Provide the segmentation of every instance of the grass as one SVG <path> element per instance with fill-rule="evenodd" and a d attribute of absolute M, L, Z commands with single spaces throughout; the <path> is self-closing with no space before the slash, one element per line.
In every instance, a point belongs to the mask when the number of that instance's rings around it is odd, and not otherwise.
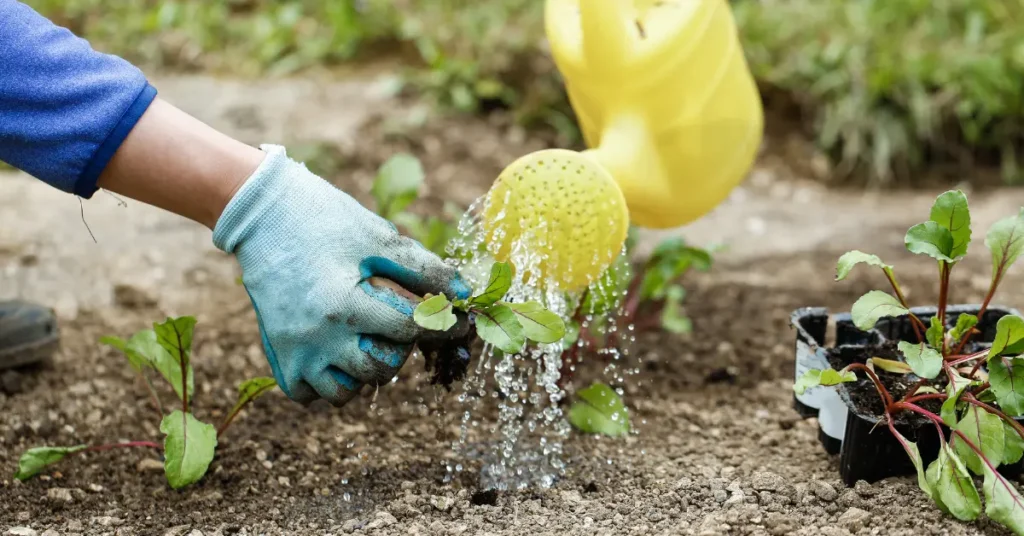
<path fill-rule="evenodd" d="M 800 105 L 809 132 L 832 158 L 840 177 L 866 177 L 876 183 L 906 182 L 929 164 L 952 163 L 964 169 L 979 163 L 1000 163 L 1007 181 L 1022 178 L 1014 151 L 1022 145 L 1019 125 L 1024 109 L 1024 3 L 1018 0 L 731 0 L 751 67 L 766 94 L 782 96 Z M 292 74 L 307 69 L 369 59 L 382 52 L 408 54 L 422 66 L 409 73 L 409 82 L 444 106 L 470 113 L 509 107 L 524 125 L 556 128 L 563 134 L 575 134 L 575 125 L 553 64 L 543 51 L 542 0 L 360 0 L 332 2 L 313 0 L 228 0 L 220 3 L 197 0 L 27 0 L 28 4 L 94 42 L 97 47 L 150 67 L 181 70 L 203 70 L 247 76 Z"/>

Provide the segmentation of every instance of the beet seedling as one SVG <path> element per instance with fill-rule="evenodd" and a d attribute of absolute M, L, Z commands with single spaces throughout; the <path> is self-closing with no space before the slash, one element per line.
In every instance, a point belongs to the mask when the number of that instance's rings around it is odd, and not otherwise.
<path fill-rule="evenodd" d="M 218 441 L 244 407 L 260 396 L 276 387 L 274 378 L 260 377 L 247 380 L 240 385 L 238 400 L 219 427 L 198 420 L 191 411 L 194 391 L 194 377 L 192 363 L 192 342 L 196 321 L 194 317 L 168 318 L 164 323 L 154 323 L 153 328 L 137 332 L 128 340 L 110 336 L 101 338 L 100 342 L 120 350 L 125 356 L 129 364 L 146 386 L 151 401 L 160 418 L 159 429 L 164 436 L 163 444 L 151 441 L 137 441 L 90 446 L 82 445 L 67 447 L 38 447 L 30 449 L 21 456 L 15 477 L 22 481 L 33 477 L 49 466 L 77 453 L 136 447 L 151 448 L 163 452 L 166 479 L 172 488 L 179 489 L 196 482 L 202 478 L 214 456 Z M 180 408 L 167 413 L 150 378 L 154 371 L 168 382 L 181 403 Z"/>
<path fill-rule="evenodd" d="M 462 214 L 454 204 L 445 202 L 443 217 L 430 216 L 425 218 L 405 210 L 417 199 L 424 180 L 424 172 L 420 161 L 415 157 L 406 153 L 398 153 L 389 158 L 379 169 L 370 191 L 374 198 L 378 215 L 392 222 L 406 234 L 420 242 L 424 247 L 441 256 L 445 256 L 448 243 L 459 233 L 456 223 Z"/>
<path fill-rule="evenodd" d="M 1024 428 L 1014 418 L 1024 414 L 1024 360 L 1024 319 L 1011 315 L 999 319 L 992 347 L 970 353 L 964 352 L 972 337 L 980 332 L 976 328 L 1008 270 L 1024 251 L 1024 208 L 1018 215 L 998 221 L 989 230 L 984 241 L 992 256 L 992 274 L 989 288 L 977 315 L 962 314 L 954 321 L 946 318 L 951 271 L 966 255 L 971 239 L 971 220 L 966 197 L 961 191 L 948 191 L 939 196 L 932 207 L 929 221 L 910 227 L 904 242 L 909 252 L 930 256 L 938 262 L 939 300 L 936 316 L 927 325 L 911 312 L 891 265 L 884 263 L 879 257 L 858 251 L 847 252 L 838 260 L 836 280 L 843 280 L 858 263 L 881 268 L 894 293 L 874 290 L 859 298 L 850 311 L 856 327 L 867 332 L 883 317 L 908 317 L 918 342 L 901 341 L 898 346 L 903 361 L 872 357 L 865 363 L 854 363 L 840 370 L 808 370 L 793 387 L 799 395 L 809 388 L 859 381 L 858 373 L 870 379 L 882 400 L 884 422 L 916 466 L 920 488 L 943 510 L 962 520 L 974 520 L 981 514 L 982 502 L 971 473 L 983 478 L 986 515 L 1024 536 L 1024 498 L 997 469 L 1000 465 L 1017 463 L 1024 454 Z M 904 411 L 918 415 L 934 424 L 941 442 L 938 458 L 926 469 L 917 446 L 898 432 L 893 418 Z M 912 386 L 899 397 L 883 380 L 902 376 L 911 379 Z M 942 402 L 938 413 L 922 406 Z M 942 425 L 948 426 L 950 433 L 948 443 Z"/>
<path fill-rule="evenodd" d="M 489 280 L 484 289 L 468 299 L 451 301 L 444 295 L 428 296 L 414 309 L 414 321 L 419 325 L 430 330 L 447 331 L 457 323 L 456 310 L 468 315 L 477 335 L 486 342 L 505 353 L 519 353 L 528 340 L 538 343 L 556 343 L 564 337 L 565 327 L 563 320 L 537 302 L 515 302 L 502 301 L 512 284 L 513 275 L 512 268 L 508 263 L 498 262 L 492 265 Z"/>

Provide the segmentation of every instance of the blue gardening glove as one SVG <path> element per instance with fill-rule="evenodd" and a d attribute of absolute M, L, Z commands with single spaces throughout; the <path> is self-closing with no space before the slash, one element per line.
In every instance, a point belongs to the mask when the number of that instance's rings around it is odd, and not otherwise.
<path fill-rule="evenodd" d="M 243 281 L 255 309 L 265 352 L 278 384 L 290 399 L 306 404 L 320 397 L 339 407 L 354 397 L 364 384 L 379 385 L 391 380 L 406 360 L 416 340 L 426 334 L 411 318 L 418 295 L 443 293 L 451 299 L 467 299 L 470 290 L 454 269 L 412 239 L 401 236 L 392 224 L 363 207 L 357 201 L 286 156 L 284 148 L 265 144 L 266 159 L 229 202 L 216 224 L 213 237 L 215 245 L 223 251 L 235 254 L 243 272 Z M 370 283 L 370 277 L 394 281 L 398 290 Z"/>

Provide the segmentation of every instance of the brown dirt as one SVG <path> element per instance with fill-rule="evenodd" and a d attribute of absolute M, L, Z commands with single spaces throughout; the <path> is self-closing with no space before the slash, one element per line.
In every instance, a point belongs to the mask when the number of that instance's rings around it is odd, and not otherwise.
<path fill-rule="evenodd" d="M 815 420 L 801 421 L 791 408 L 792 336 L 787 316 L 794 307 L 819 304 L 841 309 L 874 281 L 867 275 L 841 285 L 830 283 L 834 254 L 766 260 L 761 267 L 793 283 L 786 288 L 716 281 L 716 274 L 742 273 L 745 267 L 725 266 L 692 282 L 688 303 L 697 333 L 688 339 L 662 334 L 642 334 L 636 348 L 643 361 L 642 388 L 627 391 L 640 434 L 621 440 L 573 435 L 568 444 L 570 471 L 550 490 L 480 495 L 472 460 L 450 460 L 455 417 L 443 413 L 454 402 L 428 384 L 420 362 L 409 364 L 396 384 L 365 395 L 342 410 L 315 405 L 307 410 L 274 393 L 259 401 L 226 437 L 208 476 L 195 487 L 177 492 L 168 489 L 160 471 L 147 470 L 139 464 L 156 453 L 128 451 L 89 454 L 59 465 L 46 476 L 22 483 L 4 476 L 0 524 L 87 534 L 185 534 L 196 528 L 206 534 L 407 534 L 894 534 L 1000 534 L 986 521 L 964 525 L 940 515 L 907 478 L 847 489 L 837 479 L 835 459 L 826 455 L 817 443 Z M 22 449 L 40 444 L 61 445 L 156 437 L 156 418 L 119 356 L 94 342 L 102 333 L 128 334 L 164 312 L 133 300 L 116 309 L 84 314 L 64 328 L 64 345 L 53 366 L 21 375 L 0 397 L 0 464 L 9 476 Z M 252 313 L 238 288 L 211 286 L 196 341 L 198 416 L 217 421 L 233 399 L 234 385 L 244 377 L 267 373 Z M 445 463 L 461 462 L 468 467 L 445 485 Z M 907 286 L 922 287 L 931 280 L 904 276 Z"/>
<path fill-rule="evenodd" d="M 476 460 L 457 460 L 449 446 L 458 434 L 457 394 L 430 385 L 421 360 L 411 361 L 395 384 L 364 395 L 339 411 L 323 404 L 304 408 L 273 392 L 256 403 L 226 436 L 206 478 L 182 492 L 169 489 L 151 451 L 89 453 L 61 464 L 44 476 L 22 483 L 11 479 L 19 455 L 26 447 L 158 438 L 155 415 L 120 355 L 95 343 L 102 334 L 127 335 L 168 314 L 194 313 L 200 318 L 195 351 L 198 417 L 217 423 L 234 401 L 236 385 L 246 377 L 269 374 L 246 294 L 215 270 L 189 281 L 180 294 L 196 298 L 186 309 L 161 288 L 137 297 L 125 292 L 110 305 L 86 306 L 63 325 L 63 347 L 52 366 L 1 375 L 0 392 L 0 531 L 25 526 L 44 534 L 517 534 L 630 534 L 969 535 L 1006 533 L 986 520 L 966 525 L 938 513 L 908 477 L 846 488 L 837 476 L 837 458 L 828 456 L 818 444 L 816 421 L 800 419 L 792 408 L 793 333 L 788 324 L 791 310 L 810 305 L 842 310 L 882 280 L 862 270 L 840 285 L 831 281 L 839 244 L 854 235 L 839 233 L 840 241 L 814 235 L 815 252 L 739 256 L 687 281 L 687 309 L 696 330 L 689 338 L 662 333 L 640 333 L 633 353 L 643 364 L 625 393 L 639 434 L 620 440 L 573 434 L 567 443 L 568 472 L 552 489 L 490 494 L 479 489 Z M 374 168 L 395 150 L 411 150 L 423 159 L 430 181 L 421 210 L 437 210 L 445 198 L 464 205 L 480 195 L 499 170 L 515 157 L 544 145 L 497 116 L 486 122 L 437 122 L 413 136 L 382 123 L 370 124 L 351 148 L 324 148 L 323 172 L 365 202 Z M 914 304 L 933 301 L 933 264 L 902 253 L 902 229 L 887 225 L 903 216 L 888 198 L 890 212 L 872 219 L 870 241 L 857 234 L 859 246 L 898 263 L 898 272 Z M 954 275 L 957 302 L 980 300 L 987 283 L 986 255 L 977 251 Z M 775 242 L 775 229 L 810 228 L 796 219 L 771 219 L 733 226 L 751 242 Z M 838 227 L 868 219 L 863 209 L 839 215 L 834 204 L 805 202 L 798 211 L 821 210 Z M 1024 293 L 1019 273 L 1005 283 L 1001 302 L 1017 304 Z M 601 365 L 589 359 L 580 378 L 594 377 Z M 769 205 L 789 202 L 772 195 L 758 201 Z M 447 466 L 465 466 L 449 480 Z M 931 201 L 916 199 L 914 207 L 926 207 Z M 746 215 L 742 203 L 730 208 Z M 744 229 L 769 229 L 760 235 Z"/>

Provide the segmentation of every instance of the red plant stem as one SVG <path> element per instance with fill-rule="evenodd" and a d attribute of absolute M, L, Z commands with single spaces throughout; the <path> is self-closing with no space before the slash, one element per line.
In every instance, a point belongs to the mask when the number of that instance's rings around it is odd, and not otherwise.
<path fill-rule="evenodd" d="M 951 368 L 971 360 L 983 357 L 987 354 L 989 350 L 984 350 L 977 353 L 965 355 L 961 354 L 952 354 L 947 357 L 947 362 Z"/>
<path fill-rule="evenodd" d="M 1000 265 L 994 276 L 981 306 L 977 314 L 978 321 L 980 322 L 986 311 L 1004 274 L 1005 265 Z M 966 334 L 964 334 L 960 342 L 956 348 L 955 353 L 960 353 L 968 341 L 975 333 L 981 332 L 974 327 Z"/>
<path fill-rule="evenodd" d="M 979 359 L 975 364 L 971 370 L 969 374 L 969 377 L 973 378 L 975 374 L 976 374 L 980 367 L 985 361 L 986 360 L 981 360 Z"/>
<path fill-rule="evenodd" d="M 909 305 L 898 284 L 892 271 L 888 269 L 883 269 L 883 272 L 890 283 L 893 290 L 901 304 L 905 308 L 909 310 Z M 911 324 L 919 343 L 924 341 L 924 332 L 926 328 L 921 320 L 914 314 L 910 313 Z"/>
<path fill-rule="evenodd" d="M 1017 421 L 1010 417 L 1000 410 L 977 399 L 972 395 L 962 398 L 967 402 L 972 405 L 979 407 L 999 417 L 1012 427 L 1024 439 L 1024 428 Z"/>
<path fill-rule="evenodd" d="M 173 321 L 171 323 L 173 329 L 174 329 L 177 341 L 177 346 L 179 350 L 179 360 L 181 371 L 182 412 L 187 415 L 188 411 L 188 394 L 187 371 L 187 366 L 185 360 L 185 350 L 181 336 L 181 335 Z"/>
<path fill-rule="evenodd" d="M 973 394 L 977 394 L 981 392 L 990 387 L 990 382 L 986 382 L 974 388 Z"/>
<path fill-rule="evenodd" d="M 866 373 L 870 377 L 883 400 L 887 409 L 893 405 L 893 399 L 876 374 L 869 368 L 865 364 L 855 363 L 848 366 L 847 369 L 852 370 L 860 370 Z"/>
<path fill-rule="evenodd" d="M 902 402 L 913 403 L 917 403 L 924 400 L 939 399 L 946 400 L 944 399 L 948 398 L 946 394 L 940 393 L 930 393 L 906 398 Z"/>
<path fill-rule="evenodd" d="M 151 448 L 159 450 L 163 450 L 163 447 L 155 442 L 145 441 L 135 441 L 131 442 L 117 443 L 92 446 L 86 448 L 82 452 L 96 452 L 110 450 L 118 448 L 129 448 L 142 447 Z"/>
<path fill-rule="evenodd" d="M 228 428 L 231 424 L 235 418 L 252 400 L 251 398 L 250 400 L 238 407 L 227 416 L 225 420 L 217 430 L 217 437 L 219 440 L 222 435 Z"/>
<path fill-rule="evenodd" d="M 942 443 L 945 443 L 946 439 L 942 428 L 943 420 L 937 415 L 916 405 L 905 402 L 896 403 L 895 409 L 905 409 L 919 414 L 931 420 L 936 429 Z"/>
<path fill-rule="evenodd" d="M 950 279 L 951 265 L 944 261 L 940 261 L 939 265 L 940 277 L 940 288 L 938 309 L 937 313 L 941 327 L 945 330 L 946 312 Z M 941 352 L 944 356 L 947 352 L 945 337 L 942 338 Z"/>
<path fill-rule="evenodd" d="M 929 381 L 926 379 L 921 379 L 911 387 L 905 395 L 903 400 L 905 400 L 913 396 L 918 390 L 921 387 Z"/>

